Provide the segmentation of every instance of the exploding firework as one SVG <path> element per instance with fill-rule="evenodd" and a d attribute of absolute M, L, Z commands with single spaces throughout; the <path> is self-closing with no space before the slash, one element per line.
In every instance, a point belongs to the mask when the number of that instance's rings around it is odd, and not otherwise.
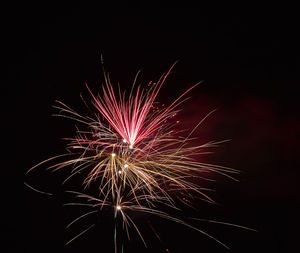
<path fill-rule="evenodd" d="M 159 92 L 173 68 L 174 64 L 157 82 L 149 82 L 146 88 L 136 85 L 139 72 L 135 77 L 130 93 L 121 92 L 120 86 L 117 92 L 111 82 L 109 75 L 104 70 L 104 82 L 101 95 L 96 95 L 87 87 L 90 93 L 94 110 L 94 116 L 83 116 L 60 101 L 54 107 L 59 110 L 58 116 L 72 119 L 81 124 L 83 129 L 77 128 L 77 135 L 73 138 L 65 138 L 68 142 L 66 154 L 59 155 L 42 162 L 31 168 L 28 172 L 43 165 L 54 171 L 68 167 L 70 174 L 65 178 L 64 183 L 76 177 L 80 179 L 83 187 L 80 191 L 68 191 L 76 196 L 76 202 L 65 204 L 70 205 L 88 206 L 94 209 L 73 220 L 67 227 L 72 225 L 85 217 L 96 213 L 100 210 L 108 209 L 112 210 L 116 221 L 115 238 L 115 250 L 119 251 L 123 246 L 119 245 L 117 237 L 122 228 L 129 238 L 129 227 L 132 226 L 146 245 L 143 237 L 131 214 L 139 212 L 155 215 L 184 225 L 200 232 L 213 239 L 226 247 L 223 243 L 196 227 L 159 209 L 160 205 L 172 209 L 179 210 L 178 203 L 193 207 L 192 199 L 197 196 L 209 202 L 214 202 L 207 193 L 207 189 L 195 182 L 194 178 L 203 178 L 206 174 L 217 173 L 232 178 L 231 174 L 239 172 L 230 168 L 200 162 L 198 158 L 208 148 L 216 147 L 220 142 L 213 141 L 199 145 L 192 144 L 195 139 L 192 135 L 205 118 L 200 121 L 193 130 L 187 133 L 178 129 L 178 122 L 173 117 L 180 111 L 178 106 L 186 100 L 185 95 L 197 85 L 192 86 L 176 99 L 168 106 L 162 107 L 155 102 Z M 67 242 L 68 244 L 93 227 L 94 224 L 89 227 Z M 93 196 L 85 192 L 93 186 L 97 191 Z M 57 163 L 52 161 L 63 159 Z"/>

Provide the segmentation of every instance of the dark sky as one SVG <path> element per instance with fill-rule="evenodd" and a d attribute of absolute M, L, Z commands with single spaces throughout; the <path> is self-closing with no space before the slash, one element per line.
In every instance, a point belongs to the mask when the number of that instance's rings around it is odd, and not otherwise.
<path fill-rule="evenodd" d="M 203 203 L 197 203 L 198 210 L 191 213 L 199 218 L 209 218 L 247 226 L 257 229 L 257 233 L 244 231 L 219 225 L 200 224 L 207 231 L 229 245 L 233 250 L 228 251 L 205 237 L 180 226 L 154 219 L 152 225 L 157 227 L 163 242 L 159 242 L 154 235 L 145 229 L 146 239 L 149 243 L 148 249 L 144 249 L 137 236 L 124 252 L 166 252 L 167 247 L 172 253 L 194 252 L 292 252 L 297 240 L 295 232 L 299 212 L 298 181 L 300 173 L 296 163 L 297 140 L 299 124 L 298 101 L 299 67 L 297 32 L 299 19 L 291 13 L 273 13 L 257 12 L 236 14 L 207 12 L 201 8 L 146 6 L 94 6 L 72 5 L 67 7 L 49 6 L 26 6 L 18 8 L 7 22 L 6 30 L 11 41 L 5 51 L 8 56 L 7 86 L 13 87 L 13 93 L 3 98 L 12 112 L 12 125 L 17 126 L 15 133 L 17 149 L 21 150 L 21 157 L 11 165 L 15 172 L 23 172 L 40 161 L 64 151 L 64 143 L 61 138 L 74 134 L 73 122 L 51 117 L 55 110 L 51 107 L 56 99 L 61 100 L 79 110 L 83 110 L 79 93 L 86 95 L 85 81 L 96 92 L 102 80 L 100 54 L 104 56 L 104 63 L 114 82 L 119 82 L 124 89 L 129 88 L 137 71 L 142 68 L 141 81 L 155 80 L 177 60 L 178 62 L 158 98 L 167 104 L 195 82 L 205 81 L 190 93 L 191 99 L 185 103 L 181 118 L 194 124 L 212 109 L 219 108 L 199 131 L 203 139 L 232 140 L 219 147 L 209 159 L 214 162 L 241 170 L 239 183 L 220 177 L 213 187 L 217 190 L 213 195 L 220 205 L 213 206 Z M 80 231 L 80 226 L 71 231 L 64 228 L 77 211 L 62 207 L 64 200 L 60 191 L 61 174 L 38 173 L 24 180 L 38 183 L 42 188 L 56 191 L 58 197 L 43 196 L 24 187 L 23 206 L 10 213 L 21 218 L 3 220 L 3 226 L 12 239 L 5 239 L 4 244 L 14 249 L 23 249 L 27 252 L 113 252 L 112 242 L 113 232 L 109 215 L 98 219 L 97 227 L 68 247 L 62 246 L 70 237 Z M 146 222 L 142 217 L 136 218 L 143 228 Z M 14 202 L 15 196 L 7 195 L 9 203 Z"/>

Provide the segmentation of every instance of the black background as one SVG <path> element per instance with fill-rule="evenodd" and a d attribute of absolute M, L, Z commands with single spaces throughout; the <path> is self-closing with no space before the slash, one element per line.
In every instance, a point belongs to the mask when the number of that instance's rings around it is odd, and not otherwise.
<path fill-rule="evenodd" d="M 190 93 L 191 98 L 183 107 L 185 111 L 180 117 L 194 124 L 211 110 L 219 108 L 206 122 L 198 133 L 202 140 L 217 139 L 232 139 L 227 143 L 222 144 L 210 158 L 213 162 L 242 170 L 238 183 L 219 176 L 213 187 L 217 190 L 212 195 L 219 204 L 196 203 L 197 211 L 186 211 L 185 216 L 193 215 L 199 218 L 208 218 L 248 226 L 260 232 L 243 231 L 233 227 L 201 223 L 193 223 L 230 246 L 230 251 L 198 233 L 171 223 L 151 218 L 162 239 L 160 243 L 146 225 L 146 218 L 137 216 L 136 221 L 144 231 L 148 248 L 144 248 L 135 233 L 125 252 L 187 252 L 293 252 L 297 243 L 299 207 L 298 187 L 299 169 L 296 165 L 297 135 L 299 124 L 297 87 L 299 83 L 297 49 L 298 17 L 290 12 L 215 13 L 196 8 L 124 4 L 120 6 L 94 6 L 72 5 L 65 7 L 45 5 L 19 6 L 4 22 L 9 42 L 4 51 L 7 56 L 8 73 L 3 90 L 4 109 L 9 111 L 8 120 L 4 123 L 14 133 L 2 137 L 8 137 L 10 159 L 6 170 L 12 171 L 12 176 L 4 178 L 3 202 L 7 213 L 3 217 L 3 247 L 9 247 L 10 251 L 41 252 L 113 252 L 113 224 L 110 215 L 95 217 L 98 221 L 96 227 L 69 246 L 64 246 L 65 242 L 90 224 L 85 224 L 66 230 L 65 225 L 79 214 L 78 210 L 63 207 L 64 200 L 60 184 L 64 171 L 56 175 L 44 172 L 36 172 L 23 179 L 44 190 L 54 191 L 57 197 L 41 195 L 24 187 L 23 207 L 20 203 L 21 193 L 7 186 L 18 173 L 23 173 L 38 162 L 65 151 L 63 137 L 70 137 L 74 132 L 74 122 L 51 117 L 55 110 L 51 107 L 56 99 L 60 100 L 84 113 L 79 93 L 86 95 L 85 81 L 96 92 L 102 80 L 100 54 L 104 56 L 104 63 L 114 82 L 119 82 L 124 89 L 129 88 L 137 71 L 143 69 L 140 81 L 155 80 L 175 62 L 179 60 L 162 91 L 158 100 L 168 103 L 193 84 L 201 80 L 206 81 Z M 7 88 L 13 88 L 12 93 L 6 93 Z"/>

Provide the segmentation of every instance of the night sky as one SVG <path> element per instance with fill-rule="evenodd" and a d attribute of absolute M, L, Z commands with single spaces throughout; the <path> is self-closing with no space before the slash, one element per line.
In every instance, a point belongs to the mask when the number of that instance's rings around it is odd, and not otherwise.
<path fill-rule="evenodd" d="M 218 176 L 216 182 L 210 186 L 217 191 L 211 195 L 219 204 L 213 205 L 196 200 L 197 210 L 185 210 L 183 215 L 229 222 L 253 228 L 259 232 L 244 231 L 233 227 L 203 223 L 192 223 L 199 226 L 231 247 L 229 251 L 201 234 L 170 222 L 155 218 L 137 215 L 136 220 L 143 231 L 149 248 L 145 248 L 134 231 L 124 252 L 295 252 L 299 232 L 296 232 L 299 213 L 299 168 L 296 164 L 296 156 L 299 133 L 298 95 L 299 75 L 297 49 L 298 18 L 290 13 L 273 14 L 263 12 L 219 14 L 199 8 L 192 8 L 128 5 L 120 6 L 94 6 L 72 5 L 67 7 L 49 6 L 33 6 L 19 7 L 7 24 L 8 37 L 12 39 L 6 51 L 8 56 L 7 86 L 13 87 L 13 94 L 3 96 L 11 118 L 8 125 L 18 127 L 10 137 L 15 138 L 13 148 L 9 151 L 13 158 L 6 168 L 14 174 L 21 174 L 40 161 L 64 152 L 64 137 L 72 137 L 75 132 L 74 122 L 50 116 L 57 111 L 51 107 L 59 99 L 82 113 L 86 113 L 79 94 L 89 99 L 85 83 L 94 91 L 98 91 L 103 80 L 100 56 L 103 55 L 105 68 L 109 72 L 114 83 L 119 83 L 124 90 L 129 88 L 137 71 L 143 69 L 139 80 L 145 84 L 151 80 L 157 80 L 174 62 L 179 60 L 157 99 L 167 104 L 196 82 L 205 81 L 189 94 L 190 99 L 182 105 L 183 112 L 178 116 L 189 126 L 196 123 L 213 109 L 218 109 L 197 132 L 201 141 L 231 139 L 205 158 L 211 162 L 241 170 L 238 182 Z M 80 213 L 80 209 L 63 207 L 66 201 L 61 184 L 65 171 L 54 174 L 43 171 L 37 171 L 21 179 L 41 189 L 54 192 L 54 196 L 41 195 L 24 186 L 23 207 L 20 203 L 20 193 L 6 188 L 5 206 L 15 207 L 7 215 L 1 218 L 2 229 L 7 232 L 2 242 L 10 251 L 39 252 L 113 252 L 113 219 L 107 212 L 90 219 L 89 224 L 96 222 L 96 227 L 67 247 L 63 244 L 88 226 L 83 223 L 66 230 L 66 225 Z M 162 242 L 157 239 L 149 227 L 149 220 L 161 236 Z M 14 157 L 13 152 L 20 153 L 19 159 Z"/>

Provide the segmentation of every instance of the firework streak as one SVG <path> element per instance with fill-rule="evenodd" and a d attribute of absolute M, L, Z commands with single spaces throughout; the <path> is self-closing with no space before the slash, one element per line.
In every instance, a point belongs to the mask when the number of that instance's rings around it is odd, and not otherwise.
<path fill-rule="evenodd" d="M 199 145 L 191 144 L 193 130 L 183 137 L 183 131 L 179 131 L 176 127 L 176 122 L 173 118 L 179 111 L 178 106 L 185 100 L 184 96 L 198 84 L 191 87 L 168 106 L 164 107 L 156 106 L 155 100 L 167 77 L 173 68 L 174 64 L 167 73 L 163 74 L 157 82 L 151 82 L 144 88 L 136 85 L 138 74 L 136 76 L 129 94 L 115 91 L 108 75 L 104 70 L 104 83 L 102 87 L 102 96 L 97 96 L 88 88 L 91 95 L 94 112 L 94 117 L 87 117 L 80 115 L 62 102 L 57 102 L 58 116 L 70 118 L 84 125 L 84 130 L 77 129 L 77 134 L 75 138 L 68 138 L 67 153 L 47 160 L 33 167 L 29 171 L 58 159 L 65 159 L 46 167 L 55 171 L 67 167 L 71 168 L 69 174 L 64 183 L 75 177 L 81 178 L 83 186 L 82 192 L 68 191 L 77 197 L 78 202 L 66 205 L 84 205 L 95 209 L 79 217 L 70 223 L 68 227 L 89 215 L 95 214 L 100 210 L 111 208 L 114 214 L 116 223 L 115 234 L 115 252 L 123 252 L 121 239 L 117 238 L 121 233 L 117 230 L 121 230 L 129 236 L 129 226 L 133 227 L 146 245 L 143 236 L 129 213 L 139 212 L 155 215 L 179 223 L 196 230 L 215 240 L 226 247 L 223 243 L 201 230 L 157 208 L 157 206 L 165 206 L 169 208 L 179 210 L 176 204 L 180 202 L 187 206 L 192 206 L 192 200 L 196 195 L 210 202 L 214 201 L 205 193 L 207 189 L 196 183 L 191 179 L 201 177 L 208 173 L 218 173 L 231 178 L 231 173 L 238 173 L 238 171 L 225 167 L 202 163 L 197 159 L 204 149 L 217 146 L 220 142 L 210 142 Z M 84 192 L 91 187 L 96 187 L 97 195 L 92 196 Z M 94 226 L 92 225 L 70 240 L 67 245 Z M 205 120 L 202 119 L 196 128 Z"/>

